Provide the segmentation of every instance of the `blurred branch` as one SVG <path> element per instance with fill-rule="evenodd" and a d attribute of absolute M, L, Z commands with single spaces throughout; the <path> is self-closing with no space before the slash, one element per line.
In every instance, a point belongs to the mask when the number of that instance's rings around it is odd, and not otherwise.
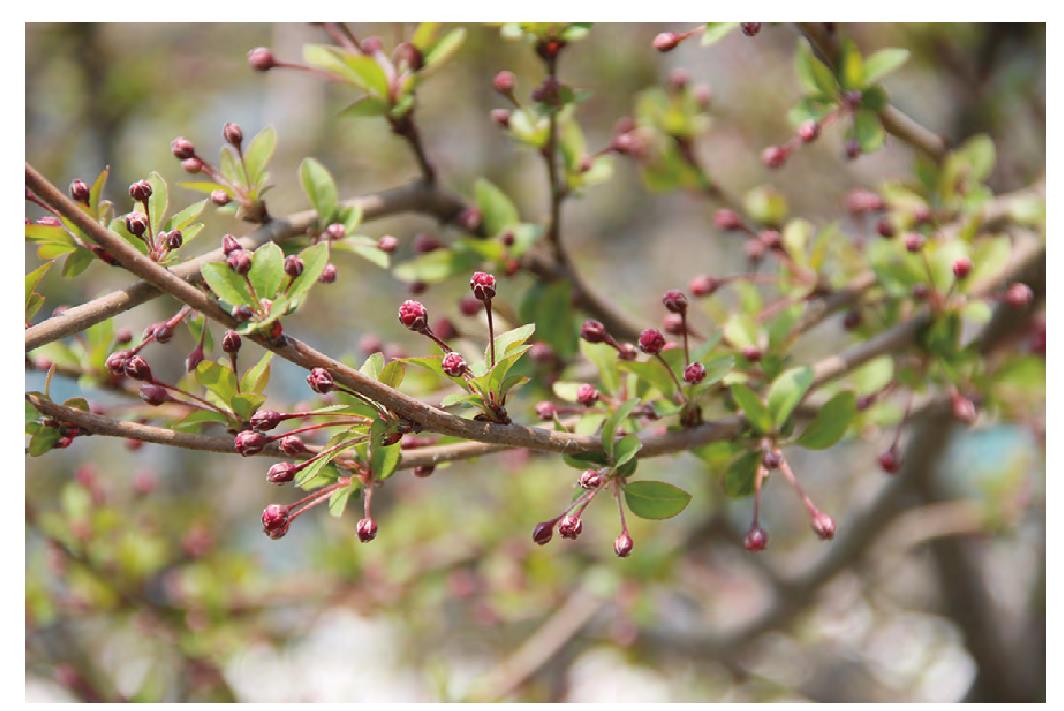
<path fill-rule="evenodd" d="M 945 139 L 923 126 L 893 105 L 888 103 L 879 113 L 884 128 L 887 132 L 923 152 L 937 161 L 941 161 L 946 155 L 948 147 Z M 816 54 L 828 67 L 834 69 L 837 64 L 840 50 L 837 36 L 822 23 L 796 23 L 801 34 L 805 37 Z"/>
<path fill-rule="evenodd" d="M 505 698 L 514 691 L 544 665 L 569 641 L 579 633 L 609 601 L 593 585 L 593 576 L 596 571 L 592 569 L 573 590 L 557 610 L 513 653 L 496 666 L 486 677 L 479 682 L 471 695 L 473 701 L 493 701 Z"/>

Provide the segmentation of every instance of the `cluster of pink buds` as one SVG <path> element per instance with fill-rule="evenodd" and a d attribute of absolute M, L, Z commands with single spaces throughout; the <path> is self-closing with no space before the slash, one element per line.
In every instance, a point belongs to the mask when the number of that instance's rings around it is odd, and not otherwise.
<path fill-rule="evenodd" d="M 634 542 L 629 532 L 620 498 L 620 486 L 615 476 L 608 470 L 592 470 L 583 471 L 578 480 L 578 485 L 583 491 L 562 513 L 553 518 L 537 523 L 533 529 L 532 540 L 539 545 L 544 545 L 552 540 L 555 528 L 560 536 L 569 540 L 576 540 L 583 531 L 583 515 L 589 505 L 599 492 L 610 486 L 617 501 L 621 527 L 621 531 L 614 543 L 614 551 L 618 557 L 627 557 L 634 549 Z"/>

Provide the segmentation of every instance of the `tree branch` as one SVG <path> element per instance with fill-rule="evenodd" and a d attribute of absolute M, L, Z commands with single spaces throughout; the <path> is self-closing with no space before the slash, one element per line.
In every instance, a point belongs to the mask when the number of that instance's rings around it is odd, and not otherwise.
<path fill-rule="evenodd" d="M 29 351 L 50 342 L 83 330 L 99 322 L 161 296 L 161 291 L 148 281 L 141 281 L 68 310 L 33 326 L 25 331 L 25 349 Z M 420 180 L 378 193 L 347 200 L 344 205 L 361 207 L 366 221 L 402 213 L 413 212 L 431 215 L 443 222 L 452 222 L 465 207 L 465 203 L 457 197 Z M 280 241 L 302 234 L 318 218 L 315 210 L 307 210 L 279 219 L 274 219 L 240 240 L 244 247 L 251 249 L 270 241 Z M 224 258 L 220 248 L 171 268 L 172 273 L 195 284 L 201 281 L 200 269 L 203 265 Z"/>
<path fill-rule="evenodd" d="M 306 369 L 326 368 L 340 384 L 383 405 L 390 411 L 431 431 L 479 442 L 574 454 L 600 452 L 602 447 L 598 438 L 512 424 L 505 425 L 464 419 L 433 407 L 379 382 L 291 337 L 281 345 L 255 334 L 251 339 L 283 358 Z M 27 182 L 34 191 L 108 249 L 122 265 L 224 325 L 236 326 L 234 319 L 218 305 L 212 297 L 147 258 L 117 235 L 97 223 L 27 164 L 26 169 Z M 844 374 L 879 355 L 909 347 L 919 327 L 929 318 L 924 312 L 836 356 L 832 356 L 814 365 L 815 385 L 820 385 Z M 648 456 L 683 450 L 737 435 L 742 422 L 736 417 L 646 438 L 641 455 Z M 1022 271 L 1045 261 L 1044 246 L 1025 249 L 1022 245 L 1012 252 Z M 973 292 L 977 297 L 1013 278 L 1015 268 Z"/>
<path fill-rule="evenodd" d="M 941 161 L 949 150 L 946 140 L 920 124 L 892 104 L 888 104 L 879 113 L 884 128 L 887 132 L 923 152 L 937 161 Z M 801 34 L 805 37 L 816 54 L 828 67 L 834 69 L 837 64 L 840 50 L 837 37 L 826 28 L 823 23 L 796 23 Z"/>

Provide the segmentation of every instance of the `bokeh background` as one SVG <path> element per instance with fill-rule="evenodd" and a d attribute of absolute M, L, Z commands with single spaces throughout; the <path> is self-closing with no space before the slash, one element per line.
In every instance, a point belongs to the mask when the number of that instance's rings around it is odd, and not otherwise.
<path fill-rule="evenodd" d="M 682 455 L 642 465 L 697 495 L 683 516 L 664 522 L 635 521 L 636 554 L 624 561 L 614 558 L 615 511 L 593 506 L 579 543 L 533 547 L 528 532 L 569 498 L 574 473 L 555 456 L 499 455 L 442 468 L 425 481 L 401 471 L 378 498 L 381 533 L 371 546 L 355 542 L 353 511 L 337 520 L 320 511 L 303 518 L 281 542 L 265 539 L 258 519 L 264 505 L 291 495 L 263 483 L 264 460 L 195 453 L 151 445 L 132 452 L 119 440 L 96 437 L 27 462 L 26 603 L 27 695 L 32 699 L 317 701 L 506 699 L 584 701 L 933 700 L 1044 698 L 1044 409 L 1038 404 L 1027 423 L 937 432 L 926 453 L 935 486 L 903 492 L 874 521 L 874 534 L 815 586 L 788 588 L 821 561 L 829 546 L 809 534 L 801 510 L 780 490 L 765 502 L 773 543 L 756 557 L 740 548 L 750 502 L 725 500 L 699 460 Z M 26 158 L 59 185 L 112 166 L 111 194 L 156 168 L 173 184 L 184 177 L 169 151 L 169 139 L 182 134 L 213 152 L 225 121 L 239 122 L 249 135 L 270 124 L 280 133 L 268 206 L 276 216 L 308 208 L 296 176 L 300 160 L 314 155 L 334 173 L 343 197 L 374 192 L 417 176 L 409 151 L 379 120 L 338 118 L 351 91 L 297 72 L 253 73 L 245 51 L 267 45 L 281 58 L 297 59 L 305 42 L 327 41 L 320 27 L 291 24 L 29 24 L 26 28 Z M 885 149 L 850 163 L 842 159 L 842 136 L 833 129 L 774 174 L 761 167 L 760 150 L 790 135 L 785 112 L 800 96 L 792 65 L 797 33 L 788 25 L 767 25 L 755 39 L 735 33 L 708 49 L 691 40 L 667 56 L 651 50 L 654 34 L 682 26 L 602 24 L 565 52 L 562 79 L 593 93 L 577 112 L 593 150 L 608 144 L 616 118 L 631 114 L 637 91 L 662 84 L 676 67 L 712 89 L 712 125 L 696 149 L 715 180 L 734 196 L 766 183 L 783 191 L 795 215 L 856 230 L 843 208 L 848 190 L 911 174 L 912 150 L 889 137 Z M 884 84 L 895 104 L 950 140 L 988 132 L 997 144 L 994 192 L 1018 190 L 1045 176 L 1045 25 L 981 24 L 840 24 L 865 52 L 896 46 L 913 50 L 911 61 Z M 565 207 L 565 238 L 588 284 L 648 326 L 660 318 L 659 295 L 701 272 L 725 274 L 744 270 L 743 249 L 711 230 L 712 205 L 696 195 L 649 193 L 634 164 L 617 160 L 610 180 Z M 445 186 L 467 196 L 479 175 L 503 187 L 532 222 L 546 218 L 546 183 L 539 157 L 505 137 L 488 116 L 502 102 L 490 87 L 495 71 L 511 68 L 525 92 L 541 80 L 543 69 L 527 45 L 502 40 L 497 27 L 471 25 L 463 49 L 418 93 L 418 124 Z M 407 289 L 387 273 L 343 252 L 338 283 L 321 289 L 285 330 L 331 354 L 356 355 L 366 333 L 418 355 L 425 345 L 395 323 L 394 308 Z M 843 530 L 890 485 L 874 461 L 890 434 L 870 432 L 824 453 L 793 455 L 806 485 Z M 96 263 L 78 280 L 62 280 L 54 269 L 41 284 L 48 306 L 76 304 L 129 282 L 121 272 Z M 399 261 L 409 256 L 414 233 L 452 236 L 426 217 L 402 216 L 366 224 L 364 234 L 400 236 Z M 280 362 L 267 392 L 278 407 L 306 397 L 303 372 Z M 86 560 L 64 557 L 44 532 L 90 526 Z M 798 359 L 812 359 L 841 347 L 846 338 L 835 319 L 799 348 Z M 186 330 L 153 354 L 153 369 L 177 374 L 193 341 Z M 455 318 L 463 283 L 435 284 L 423 298 L 435 314 Z M 177 309 L 162 298 L 115 318 L 136 332 Z M 352 25 L 356 35 L 379 35 L 388 46 L 412 33 L 413 24 Z M 247 229 L 212 215 L 206 235 Z M 503 292 L 521 293 L 532 280 L 522 274 L 503 282 Z M 56 379 L 56 398 L 79 394 L 78 383 Z M 113 395 L 90 391 L 91 402 L 119 408 Z M 41 389 L 42 374 L 27 370 L 27 389 Z M 172 186 L 170 199 L 199 199 Z M 516 408 L 528 422 L 532 400 Z M 27 246 L 27 271 L 38 261 Z"/>

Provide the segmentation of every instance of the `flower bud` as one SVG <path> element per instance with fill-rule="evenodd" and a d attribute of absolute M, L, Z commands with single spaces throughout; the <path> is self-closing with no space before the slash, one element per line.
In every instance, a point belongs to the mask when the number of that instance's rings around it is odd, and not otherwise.
<path fill-rule="evenodd" d="M 812 118 L 803 122 L 798 129 L 798 136 L 803 143 L 810 143 L 818 138 L 820 131 L 820 126 L 818 122 Z"/>
<path fill-rule="evenodd" d="M 577 400 L 582 406 L 589 407 L 598 401 L 599 397 L 599 393 L 595 387 L 590 384 L 584 383 L 579 386 L 577 393 Z"/>
<path fill-rule="evenodd" d="M 416 477 L 425 478 L 429 476 L 433 473 L 435 469 L 435 465 L 421 465 L 414 468 L 413 473 Z"/>
<path fill-rule="evenodd" d="M 598 488 L 602 485 L 604 478 L 601 472 L 593 469 L 583 471 L 579 478 L 579 484 L 581 488 L 589 490 Z"/>
<path fill-rule="evenodd" d="M 426 329 L 428 325 L 428 318 L 427 309 L 420 302 L 412 300 L 406 300 L 401 305 L 399 309 L 399 319 L 402 325 L 413 331 L 422 331 Z"/>
<path fill-rule="evenodd" d="M 665 337 L 661 332 L 655 329 L 646 329 L 640 334 L 639 341 L 639 348 L 645 353 L 653 355 L 658 354 L 664 349 L 665 343 Z"/>
<path fill-rule="evenodd" d="M 129 194 L 132 199 L 137 202 L 146 202 L 152 194 L 152 186 L 145 180 L 139 180 L 130 185 L 129 190 Z"/>
<path fill-rule="evenodd" d="M 1023 308 L 1030 304 L 1033 299 L 1033 292 L 1030 287 L 1022 283 L 1014 283 L 1008 289 L 1005 295 L 1005 300 L 1008 305 L 1015 308 Z"/>
<path fill-rule="evenodd" d="M 579 536 L 582 531 L 582 520 L 577 516 L 567 515 L 561 519 L 558 528 L 559 534 L 564 538 L 574 540 Z"/>
<path fill-rule="evenodd" d="M 497 73 L 494 79 L 493 84 L 496 91 L 504 96 L 510 96 L 515 86 L 515 75 L 509 71 L 504 70 Z"/>
<path fill-rule="evenodd" d="M 297 465 L 289 462 L 280 462 L 270 467 L 266 476 L 266 480 L 271 483 L 281 484 L 292 481 L 295 477 L 299 469 Z"/>
<path fill-rule="evenodd" d="M 269 70 L 278 65 L 271 50 L 261 47 L 253 49 L 248 52 L 248 61 L 254 70 L 262 72 Z"/>
<path fill-rule="evenodd" d="M 470 288 L 477 299 L 481 301 L 487 301 L 493 298 L 496 293 L 496 281 L 493 275 L 483 272 L 475 272 L 471 278 L 470 283 Z"/>
<path fill-rule="evenodd" d="M 622 558 L 629 556 L 634 548 L 634 542 L 631 536 L 627 532 L 623 532 L 615 539 L 614 546 L 615 555 Z"/>
<path fill-rule="evenodd" d="M 195 148 L 191 141 L 182 136 L 174 138 L 171 142 L 171 150 L 174 157 L 180 160 L 185 160 L 191 158 L 195 155 Z"/>
<path fill-rule="evenodd" d="M 834 519 L 830 516 L 821 512 L 816 512 L 813 516 L 811 524 L 814 531 L 821 540 L 829 540 L 833 539 L 836 529 L 836 525 Z"/>
<path fill-rule="evenodd" d="M 281 452 L 289 456 L 295 456 L 308 451 L 301 438 L 297 435 L 287 435 L 278 440 L 278 446 Z"/>
<path fill-rule="evenodd" d="M 762 151 L 761 158 L 762 162 L 767 168 L 774 169 L 778 169 L 784 165 L 788 157 L 788 151 L 786 147 L 782 146 L 769 146 Z"/>
<path fill-rule="evenodd" d="M 461 377 L 467 370 L 467 365 L 462 356 L 458 353 L 454 352 L 450 352 L 445 355 L 442 361 L 442 368 L 445 374 L 451 377 Z"/>
<path fill-rule="evenodd" d="M 132 379 L 144 382 L 148 382 L 152 381 L 152 375 L 151 370 L 146 360 L 141 355 L 134 355 L 125 363 L 125 374 Z"/>
<path fill-rule="evenodd" d="M 131 213 L 126 216 L 125 222 L 126 230 L 135 236 L 140 237 L 144 234 L 147 229 L 147 220 L 145 216 L 139 213 Z"/>
<path fill-rule="evenodd" d="M 204 166 L 203 161 L 197 157 L 193 156 L 182 160 L 181 165 L 182 169 L 191 174 L 196 174 L 201 172 Z"/>
<path fill-rule="evenodd" d="M 971 261 L 965 257 L 961 257 L 954 262 L 952 266 L 952 270 L 955 277 L 962 280 L 968 277 L 971 271 L 972 265 Z"/>
<path fill-rule="evenodd" d="M 750 37 L 755 36 L 762 30 L 762 23 L 758 22 L 744 22 L 739 24 L 743 34 Z"/>
<path fill-rule="evenodd" d="M 323 368 L 313 368 L 307 378 L 307 383 L 313 391 L 322 394 L 329 392 L 334 388 L 334 382 L 331 374 Z"/>
<path fill-rule="evenodd" d="M 330 284 L 336 281 L 338 273 L 338 268 L 331 262 L 326 264 L 321 273 L 319 280 L 322 283 Z"/>
<path fill-rule="evenodd" d="M 586 341 L 590 343 L 602 343 L 606 341 L 608 335 L 604 325 L 600 322 L 595 320 L 586 320 L 581 327 L 581 337 Z"/>
<path fill-rule="evenodd" d="M 280 412 L 269 410 L 260 410 L 250 417 L 250 424 L 252 428 L 258 431 L 267 431 L 273 429 L 279 425 L 284 418 Z"/>
<path fill-rule="evenodd" d="M 697 384 L 702 382 L 705 378 L 706 373 L 704 365 L 699 362 L 693 362 L 686 366 L 683 376 L 686 383 Z"/>
<path fill-rule="evenodd" d="M 231 199 L 227 191 L 221 189 L 211 191 L 210 199 L 213 204 L 219 207 L 224 207 L 230 203 Z"/>
<path fill-rule="evenodd" d="M 713 294 L 720 288 L 721 282 L 718 280 L 706 275 L 700 275 L 691 280 L 689 287 L 695 297 L 707 297 Z"/>
<path fill-rule="evenodd" d="M 667 310 L 675 314 L 686 314 L 688 303 L 686 296 L 681 292 L 677 290 L 669 290 L 664 295 L 663 300 L 663 304 Z"/>
<path fill-rule="evenodd" d="M 243 456 L 250 456 L 262 451 L 267 443 L 267 436 L 259 432 L 252 430 L 243 430 L 234 437 L 234 447 L 235 451 Z"/>
<path fill-rule="evenodd" d="M 762 550 L 767 546 L 768 538 L 767 534 L 761 526 L 757 525 L 753 525 L 748 531 L 744 540 L 744 547 L 749 551 L 753 552 Z"/>
<path fill-rule="evenodd" d="M 356 531 L 359 541 L 364 542 L 368 542 L 374 540 L 377 534 L 377 525 L 373 518 L 361 518 L 356 525 Z"/>
<path fill-rule="evenodd" d="M 247 250 L 240 249 L 229 254 L 226 260 L 227 266 L 234 272 L 240 275 L 245 275 L 250 271 L 252 259 Z"/>
<path fill-rule="evenodd" d="M 398 240 L 396 237 L 389 235 L 385 235 L 380 238 L 377 243 L 377 248 L 389 255 L 394 252 L 398 246 Z"/>
<path fill-rule="evenodd" d="M 292 254 L 286 257 L 284 261 L 284 271 L 289 277 L 296 278 L 302 274 L 304 267 L 303 261 L 298 255 Z"/>
<path fill-rule="evenodd" d="M 223 127 L 223 138 L 228 143 L 239 150 L 241 146 L 244 137 L 242 129 L 238 124 L 232 123 L 226 123 Z"/>
<path fill-rule="evenodd" d="M 159 406 L 166 402 L 168 398 L 168 394 L 165 388 L 159 385 L 152 383 L 147 383 L 141 387 L 139 394 L 142 400 L 148 404 L 154 406 Z"/>
<path fill-rule="evenodd" d="M 266 535 L 273 539 L 278 539 L 284 536 L 287 532 L 289 526 L 288 513 L 288 508 L 278 504 L 270 504 L 264 510 L 262 516 L 263 530 Z"/>
<path fill-rule="evenodd" d="M 230 354 L 235 354 L 239 352 L 242 342 L 241 336 L 233 330 L 227 330 L 222 339 L 222 347 L 224 352 Z"/>
<path fill-rule="evenodd" d="M 540 545 L 544 545 L 552 539 L 554 527 L 557 520 L 550 520 L 537 523 L 534 528 L 532 536 L 534 542 Z"/>
<path fill-rule="evenodd" d="M 557 413 L 557 408 L 551 401 L 541 401 L 536 404 L 535 409 L 537 415 L 542 421 L 551 421 Z"/>
<path fill-rule="evenodd" d="M 660 52 L 667 52 L 676 48 L 683 40 L 683 36 L 676 33 L 668 32 L 664 32 L 656 35 L 653 41 L 653 48 Z"/>
<path fill-rule="evenodd" d="M 90 196 L 90 188 L 86 183 L 79 179 L 76 179 L 71 182 L 69 189 L 72 200 L 85 204 L 89 204 Z"/>

